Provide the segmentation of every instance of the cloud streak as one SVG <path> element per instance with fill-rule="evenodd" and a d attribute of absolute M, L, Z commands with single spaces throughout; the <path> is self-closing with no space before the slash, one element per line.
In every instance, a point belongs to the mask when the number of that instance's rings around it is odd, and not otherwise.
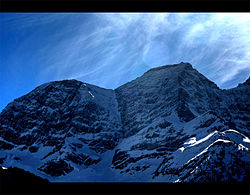
<path fill-rule="evenodd" d="M 150 68 L 160 65 L 178 63 L 182 61 L 190 62 L 199 71 L 223 88 L 235 87 L 239 82 L 243 82 L 250 73 L 249 65 L 250 59 L 250 13 L 214 13 L 210 14 L 174 13 L 107 13 L 95 14 L 29 14 L 24 14 L 17 18 L 16 15 L 4 18 L 3 22 L 14 28 L 18 28 L 27 33 L 29 29 L 34 29 L 33 33 L 30 33 L 27 39 L 24 39 L 20 50 L 25 50 L 35 41 L 44 40 L 40 46 L 34 47 L 33 53 L 34 59 L 41 63 L 37 76 L 39 84 L 49 81 L 73 78 L 108 88 L 115 88 L 139 76 Z M 243 71 L 247 72 L 247 74 L 238 75 Z"/>

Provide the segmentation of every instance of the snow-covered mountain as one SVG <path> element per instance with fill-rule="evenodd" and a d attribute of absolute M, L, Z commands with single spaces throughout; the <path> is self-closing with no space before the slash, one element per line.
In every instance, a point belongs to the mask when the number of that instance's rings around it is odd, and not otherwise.
<path fill-rule="evenodd" d="M 104 181 L 121 182 L 125 181 L 188 182 L 236 182 L 249 181 L 250 161 L 250 134 L 249 130 L 250 108 L 250 97 L 249 80 L 235 88 L 223 91 L 192 67 L 189 63 L 172 64 L 151 69 L 140 77 L 119 87 L 115 90 L 105 89 L 75 80 L 66 80 L 47 83 L 40 86 L 29 93 L 9 103 L 0 115 L 0 165 L 4 167 L 18 167 L 54 182 L 61 181 L 83 182 L 94 181 Z"/>

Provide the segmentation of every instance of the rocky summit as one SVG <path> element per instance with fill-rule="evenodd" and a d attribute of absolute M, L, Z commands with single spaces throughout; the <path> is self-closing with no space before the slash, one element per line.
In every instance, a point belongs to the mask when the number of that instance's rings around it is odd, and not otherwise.
<path fill-rule="evenodd" d="M 9 103 L 0 115 L 0 165 L 4 167 L 18 167 L 53 182 L 91 182 L 95 181 L 128 182 L 195 182 L 199 183 L 230 182 L 242 182 L 250 180 L 250 133 L 249 129 L 250 109 L 250 84 L 249 79 L 235 88 L 223 90 L 196 70 L 188 63 L 181 63 L 153 68 L 134 80 L 123 85 L 114 90 L 102 88 L 75 80 L 68 80 L 49 82 L 38 87 L 29 93 Z"/>

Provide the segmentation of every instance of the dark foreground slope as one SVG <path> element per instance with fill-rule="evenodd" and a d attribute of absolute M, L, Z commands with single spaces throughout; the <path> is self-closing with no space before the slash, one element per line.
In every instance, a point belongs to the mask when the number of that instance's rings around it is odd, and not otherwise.
<path fill-rule="evenodd" d="M 1 194 L 10 193 L 21 193 L 34 191 L 36 187 L 38 191 L 43 187 L 48 187 L 49 182 L 50 183 L 47 179 L 43 179 L 29 172 L 23 170 L 16 167 L 11 167 L 7 169 L 2 169 L 4 168 L 0 167 L 0 184 L 1 188 L 0 192 Z"/>
<path fill-rule="evenodd" d="M 242 182 L 249 181 L 250 159 L 249 121 L 250 117 L 250 96 L 249 79 L 244 83 L 233 89 L 222 90 L 192 67 L 188 62 L 154 68 L 148 71 L 140 77 L 113 90 L 105 89 L 89 84 L 74 80 L 56 81 L 41 85 L 26 95 L 16 99 L 7 105 L 0 115 L 0 164 L 5 167 L 15 166 L 23 169 L 54 182 L 176 182 L 215 183 Z"/>
<path fill-rule="evenodd" d="M 31 173 L 15 167 L 13 168 L 4 169 L 0 166 L 0 194 L 131 194 L 131 189 L 133 189 L 133 193 L 138 194 L 195 194 L 245 194 L 249 193 L 249 181 L 245 181 L 241 183 L 230 182 L 230 183 L 205 184 L 199 183 L 180 184 L 160 183 L 92 183 L 51 183 L 47 180 L 39 177 Z M 122 191 L 118 191 L 117 189 L 122 189 Z"/>

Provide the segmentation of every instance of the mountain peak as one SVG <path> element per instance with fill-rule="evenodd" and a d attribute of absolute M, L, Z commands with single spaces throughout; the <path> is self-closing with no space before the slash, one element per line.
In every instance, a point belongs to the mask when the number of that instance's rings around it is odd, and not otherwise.
<path fill-rule="evenodd" d="M 238 84 L 238 88 L 240 86 L 249 86 L 250 84 L 250 76 L 246 79 L 247 80 L 242 83 Z"/>
<path fill-rule="evenodd" d="M 192 66 L 189 62 L 188 62 L 182 62 L 176 65 L 185 65 L 193 67 Z"/>
<path fill-rule="evenodd" d="M 193 68 L 191 64 L 187 62 L 182 62 L 178 64 L 169 65 L 165 65 L 152 68 L 146 72 L 159 70 L 166 69 L 174 67 L 183 67 L 181 68 L 189 67 Z"/>

